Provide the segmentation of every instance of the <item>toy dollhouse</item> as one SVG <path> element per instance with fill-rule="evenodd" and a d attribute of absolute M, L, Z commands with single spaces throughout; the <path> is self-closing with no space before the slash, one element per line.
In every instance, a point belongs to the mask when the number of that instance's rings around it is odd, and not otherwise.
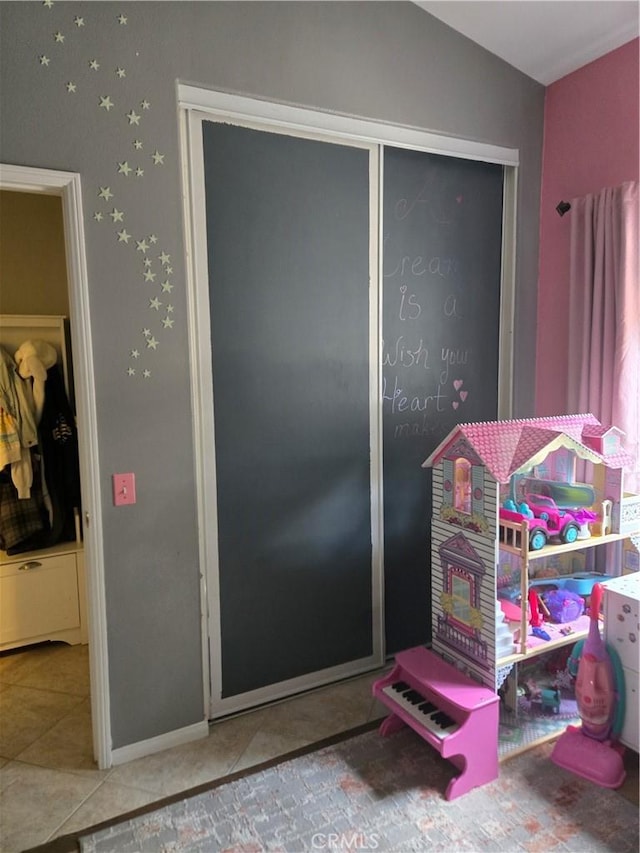
<path fill-rule="evenodd" d="M 603 575 L 618 574 L 607 549 L 598 547 L 629 539 L 640 549 L 640 497 L 624 492 L 624 467 L 631 461 L 620 445 L 621 430 L 601 425 L 591 414 L 456 425 L 422 465 L 433 469 L 432 566 L 433 651 L 491 689 L 498 689 L 515 660 L 576 639 L 587 631 L 587 616 L 583 616 L 561 634 L 559 628 L 551 635 L 533 635 L 527 609 L 537 577 L 552 578 L 579 586 Z M 510 632 L 513 640 L 505 646 L 503 612 L 512 618 Z M 520 606 L 496 608 L 497 600 Z M 575 573 L 576 567 L 596 570 Z"/>
<path fill-rule="evenodd" d="M 592 414 L 457 425 L 422 465 L 433 469 L 431 582 L 433 627 L 432 648 L 417 647 L 397 654 L 393 671 L 373 684 L 373 693 L 391 712 L 379 729 L 386 736 L 407 724 L 459 769 L 445 793 L 449 800 L 497 777 L 499 752 L 499 691 L 512 671 L 516 676 L 508 682 L 517 689 L 517 669 L 549 651 L 560 650 L 587 635 L 589 624 L 582 597 L 607 576 L 627 540 L 640 550 L 640 497 L 624 493 L 624 469 L 630 459 L 622 448 L 620 429 L 602 426 Z M 580 602 L 555 625 L 541 622 L 537 583 L 568 591 L 561 596 L 563 605 Z M 559 685 L 546 688 L 530 680 L 528 687 L 532 703 L 538 703 L 541 714 L 559 714 L 562 703 Z"/>

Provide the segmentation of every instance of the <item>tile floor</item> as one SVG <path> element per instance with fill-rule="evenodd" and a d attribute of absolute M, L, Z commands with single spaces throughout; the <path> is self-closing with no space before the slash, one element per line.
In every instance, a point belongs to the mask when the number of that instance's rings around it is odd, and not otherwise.
<path fill-rule="evenodd" d="M 93 761 L 90 711 L 88 647 L 46 644 L 26 650 L 0 655 L 0 853 L 15 853 L 99 822 L 208 781 L 251 766 L 384 715 L 383 707 L 371 697 L 371 682 L 380 675 L 380 671 L 328 687 L 212 725 L 208 738 L 105 770 L 99 770 Z"/>

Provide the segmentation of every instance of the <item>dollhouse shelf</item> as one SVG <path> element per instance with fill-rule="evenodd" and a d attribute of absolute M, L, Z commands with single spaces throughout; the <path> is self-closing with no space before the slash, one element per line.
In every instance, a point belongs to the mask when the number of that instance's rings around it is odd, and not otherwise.
<path fill-rule="evenodd" d="M 509 666 L 525 659 L 575 643 L 586 638 L 588 632 L 589 618 L 583 615 L 579 619 L 565 623 L 563 627 L 571 628 L 571 633 L 565 636 L 560 634 L 557 626 L 544 623 L 544 629 L 551 637 L 549 641 L 528 636 L 526 650 L 506 656 L 497 660 L 497 667 Z"/>
<path fill-rule="evenodd" d="M 632 534 L 628 533 L 616 533 L 602 536 L 593 536 L 588 539 L 579 539 L 572 543 L 547 545 L 539 550 L 527 550 L 527 562 L 539 559 L 558 555 L 574 551 L 582 551 L 586 549 L 622 541 L 629 539 Z M 512 545 L 507 538 L 503 539 L 501 534 L 500 550 L 513 554 L 519 557 L 524 557 L 523 548 Z M 511 530 L 522 536 L 521 526 L 508 521 L 500 521 L 500 528 L 506 531 Z M 635 534 L 640 536 L 640 527 Z M 523 540 L 526 542 L 526 533 Z"/>
<path fill-rule="evenodd" d="M 587 550 L 640 537 L 640 523 L 637 530 L 589 537 L 569 543 L 547 545 L 541 549 L 533 550 L 529 549 L 529 530 L 527 522 L 515 522 L 500 518 L 499 527 L 499 549 L 517 557 L 520 562 L 522 570 L 521 600 L 526 602 L 529 585 L 529 564 L 533 561 L 568 553 Z M 496 666 L 500 668 L 507 667 L 525 659 L 577 642 L 587 636 L 589 625 L 589 618 L 586 614 L 573 621 L 558 625 L 545 622 L 543 628 L 550 638 L 546 640 L 530 635 L 526 608 L 522 608 L 522 617 L 520 627 L 520 651 L 496 660 Z M 549 577 L 549 583 L 553 585 L 553 578 Z M 569 632 L 562 634 L 561 629 Z"/>

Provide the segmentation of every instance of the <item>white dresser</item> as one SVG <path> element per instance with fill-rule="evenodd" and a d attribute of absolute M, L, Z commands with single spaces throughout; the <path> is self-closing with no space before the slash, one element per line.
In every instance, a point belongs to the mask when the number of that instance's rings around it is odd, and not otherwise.
<path fill-rule="evenodd" d="M 621 742 L 637 752 L 639 748 L 639 683 L 640 631 L 640 572 L 634 572 L 603 583 L 604 595 L 604 623 L 606 644 L 617 651 L 623 669 L 625 684 L 625 720 L 620 738 Z"/>
<path fill-rule="evenodd" d="M 59 640 L 70 644 L 87 643 L 86 600 L 84 564 L 84 556 L 81 543 L 71 541 L 40 550 L 27 552 L 11 557 L 0 551 L 0 651 L 49 640 Z"/>

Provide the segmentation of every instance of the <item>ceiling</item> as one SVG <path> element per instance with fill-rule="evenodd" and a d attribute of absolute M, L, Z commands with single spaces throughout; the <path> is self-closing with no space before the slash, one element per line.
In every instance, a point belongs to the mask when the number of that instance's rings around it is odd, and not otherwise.
<path fill-rule="evenodd" d="M 638 36 L 640 4 L 634 0 L 433 0 L 414 0 L 418 5 L 448 25 L 542 84 L 547 85 Z"/>

